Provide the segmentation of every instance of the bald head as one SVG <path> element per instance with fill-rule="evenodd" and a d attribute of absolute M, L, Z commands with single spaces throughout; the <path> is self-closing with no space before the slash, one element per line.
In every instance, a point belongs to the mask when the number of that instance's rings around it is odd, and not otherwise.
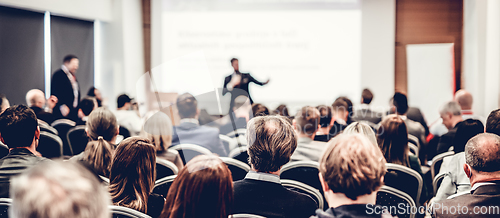
<path fill-rule="evenodd" d="M 455 100 L 460 106 L 462 110 L 471 110 L 472 108 L 473 98 L 471 94 L 467 91 L 463 89 L 459 89 L 455 94 Z"/>
<path fill-rule="evenodd" d="M 480 172 L 493 172 L 500 171 L 500 137 L 494 134 L 488 133 L 483 133 L 477 135 L 469 140 L 465 147 L 465 151 L 466 163 L 474 170 Z"/>
<path fill-rule="evenodd" d="M 28 107 L 37 106 L 35 107 L 43 108 L 45 104 L 45 96 L 44 92 L 38 89 L 33 89 L 29 91 L 28 91 L 26 95 L 26 100 Z"/>

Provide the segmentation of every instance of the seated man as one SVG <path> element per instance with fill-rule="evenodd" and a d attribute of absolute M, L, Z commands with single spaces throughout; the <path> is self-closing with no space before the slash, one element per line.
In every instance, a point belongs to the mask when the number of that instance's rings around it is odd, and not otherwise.
<path fill-rule="evenodd" d="M 93 110 L 97 109 L 98 104 L 97 103 L 96 99 L 92 97 L 84 97 L 80 102 L 78 106 L 78 118 L 79 118 L 76 123 L 76 125 L 86 125 L 86 123 L 88 119 L 88 117 Z"/>
<path fill-rule="evenodd" d="M 455 136 L 455 134 L 459 125 L 458 124 L 463 121 L 463 120 L 459 104 L 454 101 L 450 101 L 443 105 L 440 110 L 440 115 L 443 121 L 444 126 L 449 130 L 446 134 L 442 135 L 436 149 L 436 155 L 446 152 L 452 146 L 452 142 Z"/>
<path fill-rule="evenodd" d="M 326 140 L 327 141 L 328 141 L 333 138 L 337 135 L 341 133 L 347 126 L 347 122 L 349 115 L 347 102 L 346 102 L 340 98 L 338 98 L 332 105 L 332 116 L 333 124 L 330 129 L 329 136 Z"/>
<path fill-rule="evenodd" d="M 8 146 L 10 150 L 9 154 L 0 160 L 0 197 L 9 197 L 9 186 L 11 177 L 25 172 L 29 168 L 39 163 L 48 159 L 41 157 L 40 153 L 36 151 L 40 135 L 40 131 L 37 123 L 37 119 L 35 113 L 27 107 L 23 105 L 17 105 L 9 108 L 0 115 L 0 139 L 4 144 Z"/>
<path fill-rule="evenodd" d="M 361 100 L 361 104 L 358 110 L 355 111 L 353 118 L 353 120 L 358 121 L 366 121 L 370 122 L 374 124 L 378 124 L 382 119 L 382 114 L 374 111 L 371 109 L 370 104 L 374 96 L 372 92 L 368 89 L 364 89 L 362 92 Z"/>
<path fill-rule="evenodd" d="M 174 126 L 172 140 L 172 146 L 180 144 L 192 144 L 199 145 L 206 148 L 212 152 L 222 156 L 227 156 L 227 152 L 219 138 L 219 130 L 216 128 L 205 126 L 200 126 L 199 124 L 198 117 L 200 112 L 197 106 L 197 101 L 190 93 L 186 93 L 179 96 L 176 104 L 180 118 L 180 125 Z"/>
<path fill-rule="evenodd" d="M 317 132 L 314 138 L 315 141 L 318 141 L 327 142 L 329 137 L 329 133 L 331 126 L 330 127 L 332 120 L 332 111 L 331 107 L 325 105 L 321 105 L 316 107 L 320 113 L 320 119 L 319 123 L 320 127 Z"/>
<path fill-rule="evenodd" d="M 247 127 L 247 134 L 249 161 L 251 165 L 251 170 L 244 179 L 234 183 L 234 206 L 232 212 L 236 214 L 240 213 L 249 214 L 254 214 L 271 218 L 275 217 L 300 218 L 312 216 L 317 208 L 316 202 L 308 196 L 285 188 L 281 185 L 279 176 L 281 167 L 289 161 L 292 154 L 297 146 L 297 136 L 291 124 L 287 121 L 285 117 L 275 116 L 259 116 L 250 120 Z"/>
<path fill-rule="evenodd" d="M 133 100 L 127 94 L 121 94 L 117 99 L 117 110 L 115 113 L 116 118 L 119 125 L 125 128 L 129 131 L 131 136 L 138 136 L 142 128 L 142 122 L 137 111 L 133 107 Z"/>
<path fill-rule="evenodd" d="M 500 137 L 494 134 L 488 133 L 482 133 L 469 140 L 465 148 L 465 158 L 466 162 L 463 166 L 465 173 L 469 179 L 472 187 L 470 193 L 454 197 L 454 198 L 441 201 L 433 204 L 433 217 L 498 217 L 500 213 L 498 206 L 498 202 L 500 202 Z"/>
<path fill-rule="evenodd" d="M 297 147 L 293 154 L 291 158 L 292 161 L 303 161 L 301 160 L 319 161 L 319 158 L 326 146 L 326 142 L 314 141 L 316 133 L 319 127 L 320 115 L 319 110 L 313 107 L 307 106 L 304 107 L 298 112 L 293 121 L 293 125 L 298 135 L 298 142 Z"/>
<path fill-rule="evenodd" d="M 62 217 L 83 218 L 91 217 L 100 218 L 107 218 L 111 216 L 108 207 L 110 203 L 110 197 L 103 185 L 99 183 L 96 177 L 82 166 L 69 162 L 47 162 L 34 167 L 19 176 L 14 177 L 12 180 L 11 189 L 12 205 L 10 209 L 10 214 L 14 217 L 18 218 L 43 217 L 64 218 Z"/>
<path fill-rule="evenodd" d="M 57 97 L 53 96 L 46 100 L 44 92 L 38 89 L 33 89 L 29 91 L 28 91 L 26 95 L 26 100 L 28 107 L 30 107 L 35 113 L 38 119 L 39 119 L 46 122 L 46 123 L 50 125 L 55 119 L 55 117 L 52 113 L 52 111 L 55 106 L 57 102 Z"/>
<path fill-rule="evenodd" d="M 386 210 L 382 214 L 382 207 L 375 205 L 378 190 L 383 185 L 383 181 L 386 170 L 386 162 L 380 150 L 376 147 L 364 136 L 360 134 L 350 134 L 346 135 L 341 135 L 329 142 L 326 150 L 320 159 L 319 176 L 325 196 L 330 208 L 325 211 L 317 210 L 317 218 L 350 217 L 391 217 Z"/>

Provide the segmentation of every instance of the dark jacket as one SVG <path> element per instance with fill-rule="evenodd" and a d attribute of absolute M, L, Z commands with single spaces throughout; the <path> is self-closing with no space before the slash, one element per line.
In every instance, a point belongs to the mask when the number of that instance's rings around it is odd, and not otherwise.
<path fill-rule="evenodd" d="M 194 123 L 184 122 L 178 126 L 174 126 L 173 131 L 172 142 L 172 146 L 180 144 L 192 144 L 199 145 L 206 148 L 212 152 L 217 154 L 221 156 L 226 156 L 228 154 L 219 138 L 219 131 L 217 128 L 205 126 L 201 126 Z"/>
<path fill-rule="evenodd" d="M 30 107 L 34 112 L 36 115 L 37 119 L 43 120 L 44 121 L 48 124 L 50 125 L 55 119 L 54 115 L 51 113 L 46 112 L 41 108 L 35 106 L 31 106 L 33 107 Z"/>
<path fill-rule="evenodd" d="M 316 212 L 316 216 L 311 216 L 314 218 L 380 218 L 393 217 L 386 212 L 387 213 L 382 213 L 383 210 L 375 209 L 375 207 L 383 208 L 377 205 L 357 204 L 353 204 L 351 205 L 344 205 L 334 208 L 330 208 L 325 211 L 317 210 Z"/>
<path fill-rule="evenodd" d="M 70 110 L 69 118 L 73 120 L 77 119 L 77 108 L 73 108 L 73 104 L 75 96 L 74 96 L 72 84 L 67 75 L 61 68 L 52 75 L 51 86 L 51 95 L 58 97 L 58 102 L 53 110 L 54 115 L 58 118 L 62 116 L 59 107 L 62 105 L 67 105 Z M 78 102 L 80 102 L 81 95 L 78 89 Z"/>
<path fill-rule="evenodd" d="M 261 86 L 265 84 L 261 82 L 252 77 L 249 73 L 241 73 L 241 80 L 240 84 L 234 87 L 233 88 L 240 91 L 242 93 L 246 93 L 246 94 L 250 100 L 251 105 L 253 103 L 253 99 L 251 97 L 249 93 L 249 84 L 252 82 L 256 84 Z M 224 81 L 223 92 L 222 94 L 224 95 L 228 92 L 232 92 L 227 90 L 227 84 L 231 81 L 232 77 L 232 73 L 231 75 L 227 76 Z M 232 94 L 232 102 L 239 94 L 238 95 Z"/>
<path fill-rule="evenodd" d="M 331 139 L 343 132 L 343 131 L 347 126 L 348 125 L 341 124 L 336 121 L 335 121 L 330 130 L 328 135 L 316 135 L 314 139 L 316 141 L 320 141 L 327 142 Z"/>
<path fill-rule="evenodd" d="M 442 153 L 447 152 L 450 147 L 452 146 L 453 140 L 454 138 L 459 125 L 462 122 L 459 122 L 451 129 L 445 134 L 441 136 L 440 140 L 437 146 L 436 155 L 438 155 Z"/>
<path fill-rule="evenodd" d="M 225 135 L 239 129 L 246 129 L 247 124 L 246 119 L 242 117 L 237 117 L 239 118 L 234 118 L 234 123 L 233 120 L 230 120 L 229 123 L 228 123 L 224 125 L 219 128 L 220 132 L 220 134 L 224 134 Z"/>

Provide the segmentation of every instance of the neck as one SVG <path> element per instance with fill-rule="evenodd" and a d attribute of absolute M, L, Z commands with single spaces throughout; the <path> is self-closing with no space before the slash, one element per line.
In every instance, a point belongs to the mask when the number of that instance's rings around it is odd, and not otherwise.
<path fill-rule="evenodd" d="M 500 172 L 479 172 L 475 171 L 471 177 L 470 179 L 471 187 L 475 185 L 477 183 L 487 182 L 498 181 L 500 180 Z"/>
<path fill-rule="evenodd" d="M 316 134 L 316 132 L 312 134 L 303 133 L 299 133 L 298 136 L 300 138 L 309 138 L 313 140 L 314 140 L 314 138 Z"/>
<path fill-rule="evenodd" d="M 19 149 L 23 148 L 29 150 L 29 151 L 37 156 L 40 156 L 41 158 L 41 154 L 37 151 L 36 152 L 36 147 L 33 143 L 31 146 L 27 147 L 18 147 L 9 149 L 9 151 L 11 151 L 15 149 Z"/>
<path fill-rule="evenodd" d="M 327 201 L 330 207 L 335 208 L 343 205 L 362 204 L 373 204 L 373 206 L 376 202 L 376 195 L 377 191 L 372 192 L 371 194 L 361 195 L 363 196 L 358 196 L 356 200 L 353 200 L 347 197 L 346 196 L 345 194 L 341 193 L 335 193 L 331 190 L 327 192 L 326 191 L 325 196 Z"/>
<path fill-rule="evenodd" d="M 322 127 L 318 129 L 318 132 L 323 134 L 324 135 L 328 134 L 330 130 L 330 126 L 326 127 Z"/>
<path fill-rule="evenodd" d="M 280 175 L 280 171 L 281 167 L 278 171 L 274 172 L 263 172 L 256 170 L 253 166 L 252 164 L 251 169 L 253 171 L 263 173 L 267 173 L 279 176 Z"/>
<path fill-rule="evenodd" d="M 454 128 L 459 122 L 463 121 L 463 120 L 462 116 L 455 116 L 453 117 L 452 128 Z"/>

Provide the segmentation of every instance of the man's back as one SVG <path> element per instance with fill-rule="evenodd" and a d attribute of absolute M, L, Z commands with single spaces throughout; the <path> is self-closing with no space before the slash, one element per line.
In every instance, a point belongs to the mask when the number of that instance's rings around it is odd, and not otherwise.
<path fill-rule="evenodd" d="M 199 145 L 208 149 L 212 152 L 217 154 L 221 156 L 227 156 L 227 152 L 223 146 L 220 140 L 219 135 L 219 131 L 217 128 L 209 127 L 187 122 L 184 122 L 179 125 L 174 127 L 173 131 L 172 142 L 172 146 L 180 144 L 194 144 Z"/>
<path fill-rule="evenodd" d="M 296 149 L 291 157 L 291 161 L 314 161 L 318 162 L 320 157 L 322 153 L 326 147 L 326 143 L 324 142 L 318 141 L 314 141 L 311 139 L 306 137 L 302 137 L 298 139 L 298 144 Z"/>
<path fill-rule="evenodd" d="M 382 118 L 382 114 L 380 113 L 375 112 L 368 108 L 365 108 L 355 111 L 353 118 L 353 120 L 358 121 L 366 121 L 370 122 L 374 124 L 378 124 L 381 120 Z"/>
<path fill-rule="evenodd" d="M 0 197 L 9 197 L 9 189 L 10 181 L 11 177 L 20 174 L 24 172 L 29 168 L 33 166 L 38 164 L 39 162 L 48 160 L 48 159 L 41 157 L 36 156 L 27 149 L 24 148 L 12 149 L 9 154 L 5 157 L 0 160 Z"/>

